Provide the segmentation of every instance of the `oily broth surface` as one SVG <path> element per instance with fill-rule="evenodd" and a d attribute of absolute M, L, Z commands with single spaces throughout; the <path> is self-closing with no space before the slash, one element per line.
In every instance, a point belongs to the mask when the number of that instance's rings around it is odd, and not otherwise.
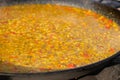
<path fill-rule="evenodd" d="M 67 6 L 54 5 L 48 4 L 43 5 L 39 4 L 26 4 L 24 5 L 17 5 L 6 7 L 4 7 L 0 8 L 0 61 L 1 59 L 0 66 L 0 71 L 3 72 L 39 72 L 43 71 L 60 70 L 72 68 L 82 66 L 93 63 L 111 56 L 120 50 L 120 29 L 118 25 L 114 22 L 110 20 L 103 16 L 89 10 Z"/>

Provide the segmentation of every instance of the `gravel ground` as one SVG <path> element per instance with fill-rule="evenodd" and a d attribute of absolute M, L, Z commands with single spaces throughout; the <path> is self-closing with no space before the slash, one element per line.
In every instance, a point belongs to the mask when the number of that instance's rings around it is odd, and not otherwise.
<path fill-rule="evenodd" d="M 99 73 L 98 75 L 92 76 L 88 76 L 78 80 L 120 80 L 120 64 L 118 65 L 117 65 L 106 68 Z"/>

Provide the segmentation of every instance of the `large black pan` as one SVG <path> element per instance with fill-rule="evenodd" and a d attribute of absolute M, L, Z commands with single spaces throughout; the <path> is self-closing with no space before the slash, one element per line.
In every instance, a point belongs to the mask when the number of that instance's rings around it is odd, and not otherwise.
<path fill-rule="evenodd" d="M 120 57 L 119 59 L 120 53 L 120 52 L 119 52 L 114 55 L 110 57 L 96 63 L 95 63 L 81 67 L 76 68 L 72 69 L 58 71 L 50 72 L 31 73 L 7 73 L 1 72 L 0 75 L 0 80 L 69 80 L 75 78 L 82 77 L 86 75 L 88 75 L 104 68 L 111 65 L 115 64 L 119 64 L 120 62 Z M 38 3 L 42 4 L 51 3 L 55 4 L 57 3 L 65 5 L 77 6 L 89 9 L 91 9 L 108 17 L 112 19 L 118 23 L 119 25 L 120 23 L 120 12 L 110 7 L 107 7 L 107 6 L 96 3 L 90 0 L 0 0 L 0 6 L 12 5 L 16 4 L 31 3 Z M 2 64 L 4 64 L 3 62 Z M 14 64 L 13 66 L 15 66 Z"/>

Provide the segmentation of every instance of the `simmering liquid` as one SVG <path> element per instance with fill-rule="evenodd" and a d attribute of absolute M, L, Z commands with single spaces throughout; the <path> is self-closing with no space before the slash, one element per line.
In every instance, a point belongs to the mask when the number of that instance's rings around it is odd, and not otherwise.
<path fill-rule="evenodd" d="M 57 5 L 47 4 L 41 5 L 43 4 L 26 4 L 24 5 L 18 5 L 2 7 L 0 9 L 0 72 L 39 72 L 44 71 L 61 70 L 73 68 L 82 66 L 97 62 L 98 61 L 102 60 L 111 56 L 120 50 L 120 27 L 113 21 L 105 17 L 90 10 L 79 8 L 74 7 Z"/>

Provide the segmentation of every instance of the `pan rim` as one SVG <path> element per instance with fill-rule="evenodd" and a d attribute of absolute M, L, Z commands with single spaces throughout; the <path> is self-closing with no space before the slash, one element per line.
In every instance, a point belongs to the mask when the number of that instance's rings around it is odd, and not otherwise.
<path fill-rule="evenodd" d="M 90 67 L 95 67 L 93 66 L 98 65 L 113 59 L 117 57 L 118 56 L 120 56 L 120 51 L 118 51 L 118 52 L 114 54 L 107 58 L 103 59 L 99 61 L 97 61 L 93 63 L 88 64 L 83 66 L 72 68 L 74 69 L 70 69 L 56 70 L 47 72 L 43 72 L 29 73 L 10 73 L 4 72 L 0 72 L 0 75 L 11 76 L 17 76 L 15 75 L 19 76 L 30 75 L 37 75 L 42 74 L 55 73 L 60 73 L 58 72 L 62 73 L 60 72 L 72 71 L 80 69 L 81 70 L 86 69 Z M 90 1 L 90 4 L 98 4 L 100 6 L 105 6 L 106 8 L 115 10 L 115 11 L 120 13 L 120 11 L 117 10 L 111 7 L 101 4 L 100 4 L 96 2 Z M 73 4 L 72 6 L 77 7 L 81 7 L 80 6 L 74 3 Z M 71 6 L 69 3 L 64 3 L 63 5 Z M 53 1 L 53 4 L 56 4 L 56 2 L 54 2 L 54 0 Z M 52 3 L 49 1 L 48 1 L 48 2 Z M 58 2 L 59 2 L 59 1 L 58 0 Z M 60 2 L 60 4 L 61 4 L 61 3 Z M 105 17 L 106 17 L 106 16 L 105 15 Z M 118 23 L 118 25 L 119 25 L 119 24 Z"/>

